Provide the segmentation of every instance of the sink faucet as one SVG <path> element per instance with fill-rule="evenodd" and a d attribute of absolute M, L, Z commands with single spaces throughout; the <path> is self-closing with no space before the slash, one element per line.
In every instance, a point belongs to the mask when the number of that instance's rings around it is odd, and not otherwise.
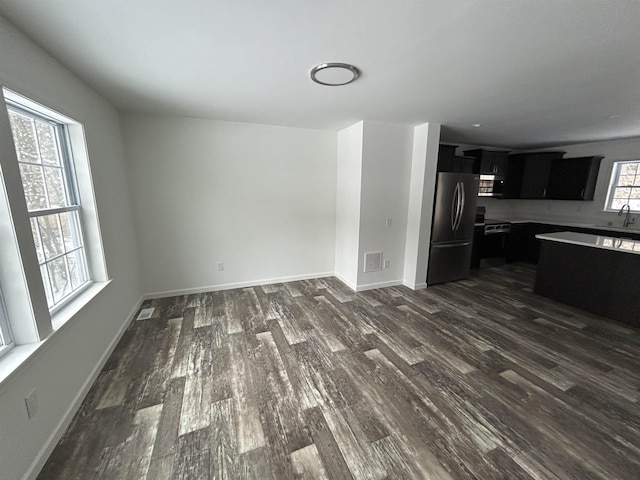
<path fill-rule="evenodd" d="M 623 223 L 623 228 L 627 228 L 630 225 L 635 223 L 635 217 L 630 218 L 630 208 L 629 204 L 624 204 L 618 213 L 618 216 L 621 216 L 625 210 L 626 208 L 626 212 L 625 217 Z"/>

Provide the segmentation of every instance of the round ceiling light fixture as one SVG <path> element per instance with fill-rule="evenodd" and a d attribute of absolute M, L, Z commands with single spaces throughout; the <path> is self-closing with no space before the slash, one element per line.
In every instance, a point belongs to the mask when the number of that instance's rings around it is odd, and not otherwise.
<path fill-rule="evenodd" d="M 359 77 L 360 71 L 353 65 L 342 63 L 337 63 L 324 63 L 317 65 L 311 69 L 310 74 L 312 80 L 319 84 L 327 86 L 339 86 L 346 85 L 353 82 Z"/>
<path fill-rule="evenodd" d="M 478 128 L 482 127 L 482 124 L 478 123 L 474 123 L 470 125 L 474 128 Z"/>

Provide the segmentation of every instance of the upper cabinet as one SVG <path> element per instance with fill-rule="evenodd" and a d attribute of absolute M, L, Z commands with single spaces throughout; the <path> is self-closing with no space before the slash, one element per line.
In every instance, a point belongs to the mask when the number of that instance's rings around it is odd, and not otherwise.
<path fill-rule="evenodd" d="M 478 173 L 482 175 L 494 175 L 501 176 L 505 175 L 508 153 L 507 151 L 502 151 L 482 149 L 476 149 L 464 151 L 465 156 L 469 156 L 475 158 L 473 170 L 473 173 Z"/>
<path fill-rule="evenodd" d="M 437 168 L 438 172 L 472 173 L 473 173 L 474 163 L 474 158 L 463 156 L 459 156 L 455 155 L 455 151 L 458 146 L 441 144 L 439 146 L 438 163 Z"/>
<path fill-rule="evenodd" d="M 557 160 L 552 163 L 551 168 L 547 198 L 563 200 L 593 200 L 598 172 L 602 156 L 590 156 L 592 157 L 568 158 L 564 158 Z"/>
<path fill-rule="evenodd" d="M 550 173 L 551 175 L 552 162 L 562 158 L 565 152 L 535 152 L 531 153 L 513 154 L 508 157 L 508 168 L 519 174 L 519 185 L 517 197 L 510 198 L 533 199 L 540 199 L 551 198 L 548 196 Z M 517 182 L 517 177 L 512 179 Z M 515 193 L 515 187 L 511 190 Z"/>

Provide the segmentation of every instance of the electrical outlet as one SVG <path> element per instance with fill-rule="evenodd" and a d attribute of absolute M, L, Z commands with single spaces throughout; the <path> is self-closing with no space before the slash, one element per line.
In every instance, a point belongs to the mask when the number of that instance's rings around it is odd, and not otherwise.
<path fill-rule="evenodd" d="M 384 260 L 384 268 L 386 269 L 390 267 L 390 260 L 386 259 L 388 260 Z"/>
<path fill-rule="evenodd" d="M 386 227 L 391 227 L 392 225 L 392 219 L 391 217 L 387 217 L 385 223 Z"/>
<path fill-rule="evenodd" d="M 217 262 L 217 271 L 222 271 L 224 270 L 224 266 L 223 262 Z"/>
<path fill-rule="evenodd" d="M 25 398 L 25 403 L 28 417 L 29 419 L 33 418 L 36 414 L 38 410 L 39 406 L 37 397 L 35 389 Z"/>

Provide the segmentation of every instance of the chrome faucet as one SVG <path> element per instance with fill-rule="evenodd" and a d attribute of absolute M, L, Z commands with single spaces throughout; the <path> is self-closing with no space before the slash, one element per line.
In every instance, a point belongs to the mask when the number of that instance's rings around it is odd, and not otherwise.
<path fill-rule="evenodd" d="M 630 225 L 635 223 L 635 217 L 630 217 L 630 208 L 629 204 L 624 204 L 618 213 L 618 217 L 622 215 L 626 207 L 626 212 L 624 221 L 623 222 L 623 228 L 627 228 Z"/>

